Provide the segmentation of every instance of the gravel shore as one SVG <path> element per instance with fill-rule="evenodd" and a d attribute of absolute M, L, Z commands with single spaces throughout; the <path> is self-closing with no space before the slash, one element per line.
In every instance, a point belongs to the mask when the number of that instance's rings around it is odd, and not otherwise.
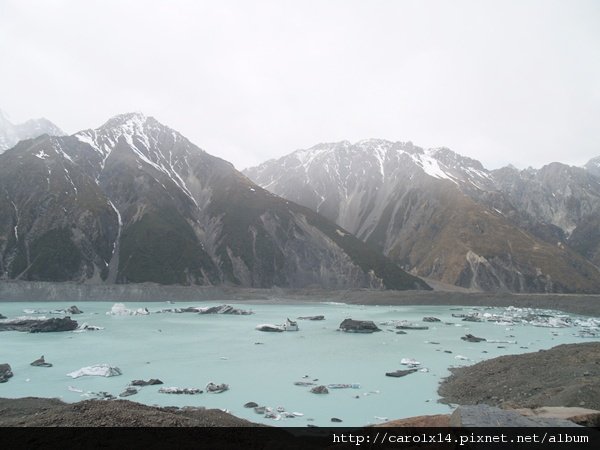
<path fill-rule="evenodd" d="M 534 408 L 544 406 L 583 407 L 600 411 L 600 342 L 588 342 L 588 343 L 560 345 L 547 350 L 524 354 L 498 357 L 469 366 L 451 369 L 452 375 L 441 382 L 438 392 L 444 402 L 463 405 L 483 403 L 493 406 L 516 408 Z"/>

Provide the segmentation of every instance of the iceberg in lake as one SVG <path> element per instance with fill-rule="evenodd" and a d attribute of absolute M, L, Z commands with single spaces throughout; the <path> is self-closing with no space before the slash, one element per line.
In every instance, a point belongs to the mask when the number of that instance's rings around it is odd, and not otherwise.
<path fill-rule="evenodd" d="M 96 365 L 84 367 L 78 370 L 69 373 L 66 375 L 74 378 L 78 378 L 84 376 L 99 376 L 108 377 L 122 375 L 122 371 L 117 367 L 111 366 L 107 364 L 98 364 Z"/>
<path fill-rule="evenodd" d="M 130 309 L 126 308 L 124 304 L 120 303 L 115 303 L 112 307 L 110 311 L 105 314 L 110 315 L 120 316 L 137 315 L 146 315 L 150 314 L 147 308 L 139 308 L 135 310 Z"/>

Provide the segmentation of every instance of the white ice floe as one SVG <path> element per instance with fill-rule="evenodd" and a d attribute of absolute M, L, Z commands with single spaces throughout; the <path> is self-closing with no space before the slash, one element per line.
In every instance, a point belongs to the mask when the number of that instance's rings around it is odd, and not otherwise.
<path fill-rule="evenodd" d="M 422 364 L 420 362 L 412 358 L 402 358 L 400 363 L 403 365 L 414 365 L 414 366 Z"/>
<path fill-rule="evenodd" d="M 81 324 L 76 329 L 71 332 L 75 333 L 79 333 L 89 331 L 95 331 L 104 330 L 104 327 L 90 325 L 86 322 L 85 322 Z"/>
<path fill-rule="evenodd" d="M 146 315 L 150 314 L 147 308 L 139 308 L 134 310 L 126 308 L 124 304 L 120 303 L 115 303 L 112 307 L 110 311 L 105 314 L 110 315 L 120 316 L 135 315 Z"/>
<path fill-rule="evenodd" d="M 98 364 L 96 365 L 84 367 L 78 370 L 69 373 L 66 375 L 74 378 L 78 378 L 84 376 L 98 376 L 109 377 L 113 376 L 122 375 L 122 371 L 117 367 L 111 366 L 107 364 Z"/>

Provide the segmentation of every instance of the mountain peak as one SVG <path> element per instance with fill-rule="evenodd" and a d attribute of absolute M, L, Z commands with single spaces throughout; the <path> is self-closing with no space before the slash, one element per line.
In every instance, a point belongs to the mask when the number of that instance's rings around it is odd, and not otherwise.
<path fill-rule="evenodd" d="M 99 128 L 119 128 L 123 127 L 128 128 L 141 128 L 147 122 L 148 118 L 146 115 L 141 112 L 131 112 L 127 113 L 116 115 L 112 117 Z"/>

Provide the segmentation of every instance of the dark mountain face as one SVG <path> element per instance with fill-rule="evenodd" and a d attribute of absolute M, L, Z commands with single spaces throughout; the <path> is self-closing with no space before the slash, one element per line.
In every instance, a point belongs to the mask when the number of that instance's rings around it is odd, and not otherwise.
<path fill-rule="evenodd" d="M 253 183 L 225 161 L 207 154 L 178 133 L 150 118 L 136 113 L 114 117 L 99 128 L 63 137 L 42 137 L 21 142 L 0 156 L 0 268 L 5 278 L 33 280 L 123 283 L 155 282 L 167 284 L 234 285 L 253 287 L 307 287 L 344 288 L 367 287 L 395 289 L 429 288 L 421 280 L 406 273 L 386 258 L 344 230 L 308 209 L 271 194 Z"/>
<path fill-rule="evenodd" d="M 570 183 L 563 172 L 554 167 L 545 168 L 534 174 L 507 168 L 492 172 L 487 171 L 478 161 L 461 156 L 445 148 L 424 150 L 409 143 L 395 143 L 379 140 L 367 140 L 352 145 L 348 142 L 318 145 L 308 150 L 300 150 L 278 160 L 272 160 L 244 172 L 266 189 L 321 213 L 383 252 L 411 272 L 461 286 L 489 290 L 504 290 L 516 292 L 598 292 L 600 288 L 600 273 L 590 262 L 568 245 L 567 238 L 575 226 L 597 208 L 595 198 L 588 192 L 595 192 L 597 180 L 580 169 L 573 177 L 577 182 Z"/>
<path fill-rule="evenodd" d="M 34 138 L 46 134 L 53 136 L 61 136 L 65 134 L 62 130 L 45 118 L 36 119 L 32 119 L 20 124 L 13 124 L 0 110 L 0 153 L 1 153 L 17 144 L 21 140 Z"/>

